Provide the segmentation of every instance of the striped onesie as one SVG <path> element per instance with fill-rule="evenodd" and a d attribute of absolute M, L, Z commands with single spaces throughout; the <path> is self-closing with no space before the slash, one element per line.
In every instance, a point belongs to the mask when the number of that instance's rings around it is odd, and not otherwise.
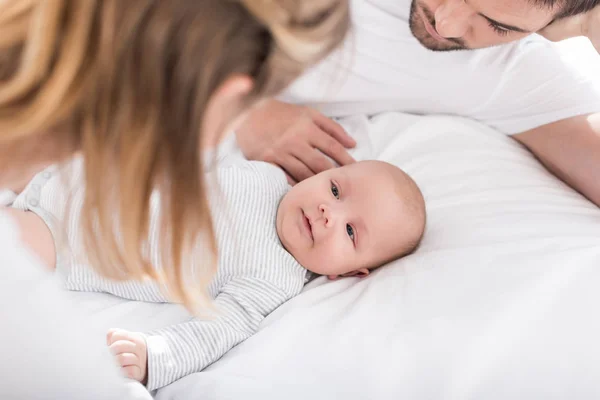
<path fill-rule="evenodd" d="M 146 334 L 148 354 L 148 390 L 158 389 L 189 374 L 201 371 L 233 347 L 254 334 L 265 317 L 283 303 L 301 292 L 308 273 L 281 245 L 276 230 L 276 214 L 279 203 L 289 188 L 283 171 L 269 164 L 239 159 L 216 168 L 220 194 L 217 201 L 211 201 L 211 210 L 219 251 L 218 270 L 208 289 L 219 311 L 215 318 L 204 320 L 193 318 L 186 322 Z M 57 251 L 57 271 L 64 279 L 65 287 L 70 290 L 104 292 L 132 300 L 152 302 L 169 302 L 155 283 L 134 281 L 116 282 L 102 278 L 84 261 L 78 214 L 81 209 L 83 186 L 81 160 L 75 160 L 68 168 L 68 174 L 59 174 L 56 167 L 47 168 L 35 177 L 13 203 L 13 207 L 34 212 L 44 219 L 57 241 L 64 239 L 67 243 L 67 251 Z M 161 265 L 158 249 L 158 195 L 151 200 L 151 216 L 148 242 L 152 265 Z M 194 254 L 193 259 L 202 260 L 202 254 Z"/>

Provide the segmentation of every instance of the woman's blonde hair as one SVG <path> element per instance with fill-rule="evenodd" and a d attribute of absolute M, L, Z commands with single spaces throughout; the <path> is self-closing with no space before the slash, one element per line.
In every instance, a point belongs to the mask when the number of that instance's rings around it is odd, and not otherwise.
<path fill-rule="evenodd" d="M 211 96 L 230 76 L 245 75 L 253 79 L 254 87 L 239 108 L 240 113 L 259 99 L 277 94 L 307 67 L 321 59 L 342 41 L 349 27 L 348 0 L 0 0 L 0 161 L 0 171 L 20 168 L 31 162 L 60 161 L 79 151 L 83 155 L 85 168 L 85 194 L 82 220 L 89 257 L 97 271 L 104 276 L 115 280 L 153 278 L 165 285 L 172 299 L 190 307 L 207 298 L 206 292 L 190 294 L 185 258 L 200 239 L 206 240 L 211 260 L 192 286 L 205 289 L 212 274 L 217 249 L 206 194 L 201 146 L 201 135 L 204 112 Z M 160 214 L 165 224 L 160 240 L 164 274 L 157 274 L 147 256 L 149 212 L 152 194 L 160 194 Z"/>

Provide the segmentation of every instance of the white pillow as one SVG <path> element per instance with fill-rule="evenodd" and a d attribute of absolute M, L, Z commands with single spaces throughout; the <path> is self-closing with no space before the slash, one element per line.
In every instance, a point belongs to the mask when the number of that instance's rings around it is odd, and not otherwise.
<path fill-rule="evenodd" d="M 528 152 L 511 139 L 475 122 L 452 117 L 418 117 L 387 113 L 372 119 L 356 116 L 348 126 L 366 130 L 352 134 L 369 137 L 369 148 L 378 158 L 395 163 L 411 174 L 424 191 L 428 208 L 428 228 L 419 252 L 384 267 L 365 280 L 350 278 L 334 282 L 320 278 L 308 285 L 303 294 L 279 308 L 267 318 L 259 333 L 231 351 L 205 371 L 187 377 L 158 392 L 157 399 L 383 399 L 531 399 L 600 398 L 600 345 L 600 324 L 597 311 L 600 304 L 600 209 L 550 175 Z"/>

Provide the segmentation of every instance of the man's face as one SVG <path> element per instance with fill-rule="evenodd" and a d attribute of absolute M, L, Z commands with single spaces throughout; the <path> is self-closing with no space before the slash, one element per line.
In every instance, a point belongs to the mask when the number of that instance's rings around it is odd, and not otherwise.
<path fill-rule="evenodd" d="M 423 46 L 434 51 L 445 51 L 483 48 L 515 41 L 540 30 L 552 21 L 558 10 L 544 7 L 537 6 L 528 0 L 413 0 L 411 4 L 410 19 L 410 27 L 413 34 Z"/>

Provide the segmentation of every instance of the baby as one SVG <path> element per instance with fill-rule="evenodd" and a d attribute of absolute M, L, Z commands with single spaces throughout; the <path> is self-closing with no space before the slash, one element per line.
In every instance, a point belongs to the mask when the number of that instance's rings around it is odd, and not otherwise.
<path fill-rule="evenodd" d="M 420 191 L 412 179 L 399 168 L 385 162 L 367 161 L 325 171 L 290 188 L 283 172 L 274 165 L 240 160 L 215 168 L 220 194 L 211 200 L 211 211 L 219 250 L 218 269 L 209 287 L 219 311 L 213 319 L 191 318 L 186 322 L 148 333 L 111 330 L 108 335 L 108 343 L 126 374 L 146 384 L 149 390 L 158 389 L 189 374 L 201 371 L 233 347 L 255 333 L 264 318 L 283 303 L 300 293 L 310 272 L 334 278 L 352 276 L 365 277 L 375 268 L 413 251 L 420 242 L 425 226 L 425 205 Z M 110 293 L 127 299 L 155 302 L 169 302 L 168 298 L 155 283 L 134 281 L 116 282 L 101 278 L 86 264 L 78 225 L 63 221 L 76 221 L 82 192 L 80 162 L 75 161 L 68 179 L 60 178 L 53 167 L 37 175 L 12 204 L 13 208 L 33 212 L 27 215 L 44 221 L 52 238 L 45 246 L 52 248 L 61 238 L 66 241 L 68 251 L 53 255 L 51 264 L 63 278 L 67 289 Z M 161 258 L 154 233 L 159 230 L 159 219 L 153 203 L 150 219 L 149 258 L 158 269 Z M 30 244 L 34 238 L 44 237 L 44 232 L 29 229 L 23 239 Z M 67 197 L 71 199 L 70 208 L 65 207 Z M 201 263 L 202 253 L 193 258 Z M 32 250 L 41 248 L 38 242 Z"/>

